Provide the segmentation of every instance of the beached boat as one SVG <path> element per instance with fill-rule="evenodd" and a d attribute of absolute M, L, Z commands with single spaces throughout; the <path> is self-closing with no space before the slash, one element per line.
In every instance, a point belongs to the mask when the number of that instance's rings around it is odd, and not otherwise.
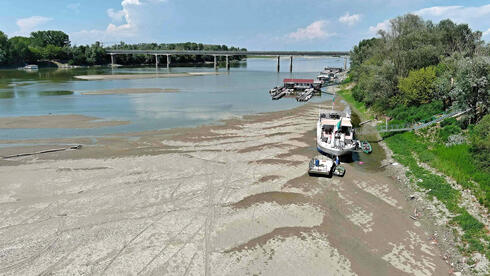
<path fill-rule="evenodd" d="M 333 170 L 333 175 L 337 176 L 342 177 L 345 175 L 346 169 L 342 166 L 338 165 L 337 167 L 336 165 L 334 172 Z"/>
<path fill-rule="evenodd" d="M 363 141 L 359 144 L 361 144 L 361 148 L 363 152 L 368 154 L 372 152 L 372 147 L 369 142 L 365 141 Z"/>
<path fill-rule="evenodd" d="M 358 149 L 358 141 L 354 139 L 354 132 L 350 117 L 350 112 L 340 112 L 331 110 L 333 111 L 329 111 L 321 112 L 317 124 L 317 148 L 320 153 L 332 156 L 340 156 L 348 154 Z"/>
<path fill-rule="evenodd" d="M 308 174 L 311 175 L 321 175 L 330 176 L 332 175 L 334 170 L 335 170 L 335 165 L 334 161 L 324 156 L 319 156 L 314 157 L 310 160 L 309 165 Z"/>

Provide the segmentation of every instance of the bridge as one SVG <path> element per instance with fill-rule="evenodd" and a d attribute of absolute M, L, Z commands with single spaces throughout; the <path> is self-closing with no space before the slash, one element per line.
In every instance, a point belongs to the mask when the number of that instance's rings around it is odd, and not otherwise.
<path fill-rule="evenodd" d="M 171 58 L 172 55 L 201 55 L 214 56 L 214 67 L 216 71 L 218 69 L 217 58 L 219 56 L 226 56 L 226 69 L 229 70 L 229 56 L 277 56 L 277 71 L 280 72 L 280 56 L 289 56 L 290 61 L 289 70 L 291 73 L 293 69 L 293 56 L 331 56 L 344 57 L 344 67 L 346 67 L 347 57 L 350 53 L 347 51 L 208 51 L 186 50 L 107 50 L 107 54 L 111 55 L 111 63 L 114 67 L 116 55 L 138 54 L 149 55 L 155 55 L 155 65 L 157 68 L 159 61 L 158 56 L 166 56 L 167 60 L 167 68 L 170 68 Z"/>

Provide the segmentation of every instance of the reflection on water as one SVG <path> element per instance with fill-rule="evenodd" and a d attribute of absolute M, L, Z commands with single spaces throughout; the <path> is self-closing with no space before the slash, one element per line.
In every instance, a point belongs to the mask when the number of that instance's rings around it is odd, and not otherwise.
<path fill-rule="evenodd" d="M 36 72 L 27 72 L 19 70 L 0 70 L 0 113 L 0 117 L 13 116 L 31 116 L 51 114 L 78 114 L 98 117 L 108 120 L 130 120 L 131 124 L 122 126 L 91 129 L 18 129 L 0 130 L 0 139 L 19 139 L 80 136 L 93 136 L 113 133 L 128 132 L 191 126 L 208 123 L 215 123 L 220 120 L 240 115 L 287 109 L 304 104 L 296 102 L 294 98 L 286 98 L 272 102 L 267 92 L 272 87 L 281 84 L 284 78 L 313 78 L 326 66 L 343 66 L 343 58 L 294 58 L 293 73 L 276 71 L 276 59 L 260 58 L 240 63 L 227 74 L 222 67 L 219 75 L 172 78 L 162 78 L 123 80 L 103 80 L 89 81 L 74 79 L 75 75 L 110 74 L 121 74 L 197 72 L 213 70 L 212 65 L 197 67 L 177 67 L 173 68 L 137 67 L 108 68 L 104 67 L 65 69 L 42 69 Z M 81 95 L 82 92 L 120 88 L 177 88 L 181 92 L 175 93 L 115 95 Z M 281 70 L 289 70 L 289 59 L 281 59 Z M 329 96 L 325 95 L 320 98 L 312 98 L 313 101 L 326 100 Z M 58 95 L 55 97 L 42 97 L 47 95 Z"/>

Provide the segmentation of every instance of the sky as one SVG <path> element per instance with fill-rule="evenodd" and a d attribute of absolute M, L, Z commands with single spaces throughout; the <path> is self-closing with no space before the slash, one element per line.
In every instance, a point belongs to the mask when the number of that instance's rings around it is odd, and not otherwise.
<path fill-rule="evenodd" d="M 0 29 L 10 37 L 19 35 L 28 36 L 30 32 L 38 30 L 61 30 L 69 34 L 73 45 L 90 44 L 96 41 L 109 45 L 123 41 L 127 43 L 154 42 L 158 43 L 191 42 L 210 44 L 222 44 L 256 50 L 349 50 L 361 40 L 376 36 L 378 30 L 389 28 L 389 19 L 409 13 L 417 14 L 428 20 L 435 22 L 448 18 L 458 23 L 467 23 L 472 29 L 482 31 L 484 40 L 490 42 L 490 1 L 393 0 L 203 0 L 10 0 L 0 0 Z"/>

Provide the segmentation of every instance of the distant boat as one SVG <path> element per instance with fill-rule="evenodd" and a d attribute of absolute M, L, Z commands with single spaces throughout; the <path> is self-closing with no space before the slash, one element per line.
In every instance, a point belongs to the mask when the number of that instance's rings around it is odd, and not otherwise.
<path fill-rule="evenodd" d="M 38 70 L 38 65 L 34 65 L 36 64 L 32 65 L 27 65 L 24 67 L 23 68 L 23 69 L 28 70 Z"/>

